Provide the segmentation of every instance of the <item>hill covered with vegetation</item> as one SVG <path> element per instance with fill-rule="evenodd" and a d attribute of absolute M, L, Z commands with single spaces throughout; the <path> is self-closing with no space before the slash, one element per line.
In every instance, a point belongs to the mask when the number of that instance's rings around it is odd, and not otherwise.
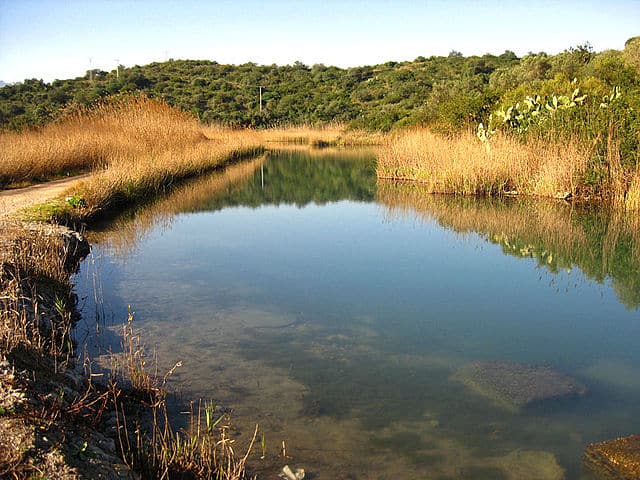
<path fill-rule="evenodd" d="M 194 114 L 204 123 L 259 127 L 281 125 L 338 122 L 361 128 L 384 130 L 410 125 L 427 124 L 437 130 L 454 130 L 484 121 L 499 105 L 519 100 L 526 95 L 567 94 L 575 88 L 575 78 L 584 93 L 600 99 L 617 86 L 628 96 L 640 97 L 640 36 L 628 40 L 623 51 L 612 50 L 596 53 L 588 44 L 568 49 L 559 54 L 531 53 L 519 59 L 511 50 L 500 55 L 466 56 L 454 51 L 447 56 L 419 57 L 411 61 L 343 69 L 320 64 L 308 66 L 299 62 L 285 66 L 253 64 L 226 65 L 204 60 L 173 60 L 128 68 L 121 66 L 110 72 L 91 70 L 83 77 L 46 83 L 35 78 L 0 88 L 0 128 L 15 129 L 44 124 L 56 118 L 66 109 L 94 103 L 107 96 L 132 92 L 143 92 L 150 97 L 163 99 L 171 105 Z"/>

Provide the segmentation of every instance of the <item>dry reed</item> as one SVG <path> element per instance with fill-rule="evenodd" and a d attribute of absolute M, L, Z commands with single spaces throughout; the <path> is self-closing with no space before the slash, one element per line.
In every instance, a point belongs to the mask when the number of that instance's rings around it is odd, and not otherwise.
<path fill-rule="evenodd" d="M 56 122 L 37 130 L 0 134 L 0 186 L 15 183 L 46 179 L 54 176 L 89 170 L 107 166 L 115 158 L 131 156 L 170 149 L 176 150 L 184 146 L 206 140 L 196 119 L 190 115 L 170 107 L 165 103 L 143 97 L 126 97 L 112 99 L 91 109 L 81 109 L 69 113 Z"/>
<path fill-rule="evenodd" d="M 347 129 L 344 125 L 336 124 L 332 124 L 320 127 L 304 126 L 296 126 L 264 129 L 256 132 L 265 144 L 276 143 L 300 145 L 307 145 L 320 148 L 332 146 L 358 146 L 379 145 L 385 142 L 386 137 L 384 133 L 359 130 L 355 130 Z"/>
<path fill-rule="evenodd" d="M 202 142 L 177 149 L 143 155 L 122 156 L 111 160 L 109 167 L 80 183 L 67 194 L 82 198 L 83 208 L 78 213 L 85 217 L 110 209 L 116 206 L 130 204 L 160 192 L 181 180 L 199 175 L 232 161 L 256 155 L 261 152 L 258 142 L 245 135 L 238 135 L 228 142 L 224 140 Z"/>
<path fill-rule="evenodd" d="M 93 109 L 75 112 L 59 122 L 35 131 L 0 135 L 0 148 L 6 147 L 0 159 L 0 185 L 49 177 L 64 172 L 93 169 L 96 173 L 66 194 L 74 199 L 68 204 L 62 201 L 55 203 L 35 218 L 49 217 L 58 215 L 85 218 L 118 205 L 134 202 L 159 192 L 180 180 L 203 173 L 233 160 L 255 154 L 261 150 L 259 138 L 253 131 L 211 130 L 205 135 L 196 119 L 163 103 L 143 97 L 112 100 Z"/>
<path fill-rule="evenodd" d="M 132 328 L 133 315 L 129 313 L 127 324 L 123 326 L 123 346 L 127 371 L 132 384 L 134 394 L 147 400 L 153 418 L 148 430 L 141 429 L 137 423 L 134 430 L 126 416 L 126 403 L 122 399 L 127 395 L 112 379 L 111 386 L 112 398 L 116 409 L 117 431 L 121 455 L 126 464 L 145 478 L 180 478 L 234 480 L 249 478 L 246 468 L 247 461 L 257 437 L 258 425 L 242 457 L 237 453 L 235 440 L 229 434 L 230 427 L 228 415 L 220 412 L 212 402 L 199 402 L 196 409 L 191 405 L 188 428 L 175 431 L 167 409 L 167 381 L 182 363 L 177 364 L 161 377 L 156 373 L 149 373 L 146 353 L 139 334 Z"/>
<path fill-rule="evenodd" d="M 470 132 L 447 136 L 437 135 L 426 129 L 414 129 L 397 133 L 380 151 L 377 174 L 380 178 L 417 181 L 426 185 L 428 192 L 482 195 L 498 195 L 506 193 L 547 196 L 564 196 L 577 193 L 579 179 L 587 167 L 587 155 L 574 143 L 552 145 L 541 142 L 522 143 L 508 136 L 498 135 L 491 140 L 490 146 L 482 143 Z"/>
<path fill-rule="evenodd" d="M 0 223 L 1 238 L 0 265 L 0 352 L 9 353 L 20 347 L 57 358 L 71 353 L 70 334 L 72 324 L 69 312 L 72 306 L 71 289 L 66 266 L 68 251 L 61 236 L 41 228 L 30 229 L 20 224 Z"/>
<path fill-rule="evenodd" d="M 632 210 L 636 211 L 640 210 L 640 169 L 636 169 L 636 171 L 632 177 L 630 181 L 630 185 L 626 195 L 625 202 L 625 206 L 628 210 Z"/>

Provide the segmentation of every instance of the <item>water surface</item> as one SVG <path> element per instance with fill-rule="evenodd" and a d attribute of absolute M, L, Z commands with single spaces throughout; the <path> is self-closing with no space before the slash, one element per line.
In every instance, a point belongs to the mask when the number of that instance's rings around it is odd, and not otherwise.
<path fill-rule="evenodd" d="M 184 361 L 174 380 L 185 398 L 210 398 L 233 409 L 240 440 L 249 436 L 256 422 L 265 430 L 268 454 L 274 459 L 285 440 L 290 464 L 303 467 L 317 478 L 492 478 L 589 478 L 581 466 L 582 450 L 587 443 L 640 432 L 640 282 L 640 234 L 637 220 L 589 208 L 554 202 L 474 199 L 426 195 L 418 186 L 375 182 L 375 158 L 370 152 L 318 151 L 283 151 L 188 184 L 161 200 L 120 217 L 93 234 L 94 252 L 75 279 L 85 319 L 76 334 L 84 339 L 99 314 L 98 326 L 124 322 L 128 304 L 135 312 L 135 323 L 166 367 Z M 487 359 L 550 366 L 587 386 L 587 396 L 534 404 L 515 412 L 471 391 L 457 379 L 457 372 L 470 363 Z M 96 341 L 109 344 L 111 328 Z"/>

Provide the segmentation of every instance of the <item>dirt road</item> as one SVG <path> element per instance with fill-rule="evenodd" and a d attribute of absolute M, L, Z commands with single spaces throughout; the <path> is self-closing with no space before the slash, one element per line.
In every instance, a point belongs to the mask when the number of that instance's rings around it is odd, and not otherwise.
<path fill-rule="evenodd" d="M 63 194 L 67 190 L 80 181 L 88 177 L 90 173 L 40 184 L 34 185 L 19 189 L 0 191 L 0 220 L 10 218 L 18 211 L 24 208 L 44 203 Z"/>

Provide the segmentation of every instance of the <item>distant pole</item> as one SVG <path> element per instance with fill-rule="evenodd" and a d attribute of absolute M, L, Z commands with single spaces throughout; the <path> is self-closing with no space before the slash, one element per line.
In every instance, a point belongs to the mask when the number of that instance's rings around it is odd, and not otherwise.
<path fill-rule="evenodd" d="M 89 62 L 90 66 L 89 73 L 90 81 L 93 81 L 93 76 L 92 61 L 92 57 L 89 57 Z"/>
<path fill-rule="evenodd" d="M 116 63 L 116 78 L 119 79 L 119 59 L 115 59 Z"/>
<path fill-rule="evenodd" d="M 259 110 L 261 114 L 262 112 L 262 96 L 263 86 L 259 86 Z"/>

